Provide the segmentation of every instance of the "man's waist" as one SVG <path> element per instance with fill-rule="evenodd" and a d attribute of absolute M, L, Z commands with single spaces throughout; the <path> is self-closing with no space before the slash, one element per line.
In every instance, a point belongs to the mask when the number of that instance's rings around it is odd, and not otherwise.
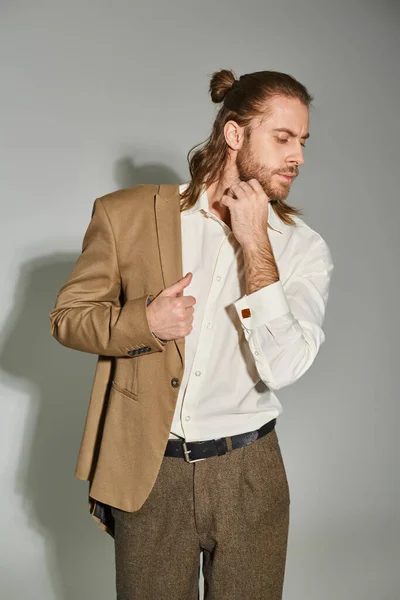
<path fill-rule="evenodd" d="M 212 439 L 217 439 L 242 434 L 259 429 L 266 423 L 279 416 L 282 411 L 278 406 L 249 415 L 243 415 L 238 413 L 206 417 L 191 416 L 189 421 L 185 421 L 184 416 L 179 424 L 173 422 L 169 437 L 170 440 L 183 440 L 187 442 L 204 441 Z"/>

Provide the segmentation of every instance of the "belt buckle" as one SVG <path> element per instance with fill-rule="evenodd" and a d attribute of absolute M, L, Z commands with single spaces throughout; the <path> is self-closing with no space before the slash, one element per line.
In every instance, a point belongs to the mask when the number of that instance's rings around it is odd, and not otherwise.
<path fill-rule="evenodd" d="M 185 461 L 189 463 L 193 463 L 201 461 L 206 460 L 206 458 L 195 459 L 191 460 L 189 457 L 191 450 L 188 450 L 187 445 L 185 440 L 182 445 L 183 445 L 184 457 Z"/>

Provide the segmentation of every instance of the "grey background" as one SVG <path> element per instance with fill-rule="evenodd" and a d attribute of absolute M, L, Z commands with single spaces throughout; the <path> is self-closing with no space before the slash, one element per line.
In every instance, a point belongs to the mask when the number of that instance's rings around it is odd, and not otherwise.
<path fill-rule="evenodd" d="M 289 600 L 395 600 L 400 597 L 399 564 L 398 392 L 398 270 L 400 213 L 397 187 L 399 126 L 399 4 L 394 1 L 304 0 L 256 1 L 122 1 L 2 1 L 0 12 L 1 107 L 0 118 L 1 278 L 0 419 L 1 508 L 0 576 L 2 598 L 53 600 L 105 600 L 115 597 L 113 540 L 99 531 L 86 510 L 87 485 L 73 478 L 96 357 L 64 349 L 50 337 L 48 314 L 77 257 L 95 198 L 114 189 L 146 182 L 179 182 L 188 180 L 186 154 L 190 147 L 207 137 L 216 111 L 207 94 L 210 73 L 220 68 L 233 68 L 237 74 L 264 69 L 283 70 L 300 79 L 315 96 L 305 162 L 290 198 L 293 203 L 306 209 L 304 219 L 326 239 L 336 263 L 325 324 L 326 341 L 311 370 L 299 382 L 277 393 L 284 409 L 277 429 L 291 487 L 291 522 L 284 599 Z"/>

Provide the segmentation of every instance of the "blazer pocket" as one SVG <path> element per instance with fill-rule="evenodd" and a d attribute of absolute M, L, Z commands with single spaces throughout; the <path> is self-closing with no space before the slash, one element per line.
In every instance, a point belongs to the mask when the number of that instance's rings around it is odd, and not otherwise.
<path fill-rule="evenodd" d="M 131 391 L 121 387 L 113 380 L 111 383 L 111 387 L 118 392 L 131 399 L 138 401 L 138 395 Z"/>

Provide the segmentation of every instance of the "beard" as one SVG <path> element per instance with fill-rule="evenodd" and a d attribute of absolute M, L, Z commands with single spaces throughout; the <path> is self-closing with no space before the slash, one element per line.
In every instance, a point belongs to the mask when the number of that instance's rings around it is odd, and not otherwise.
<path fill-rule="evenodd" d="M 290 191 L 291 182 L 282 180 L 276 183 L 273 179 L 274 174 L 282 172 L 288 173 L 296 175 L 298 171 L 292 171 L 287 168 L 283 168 L 279 170 L 274 169 L 258 163 L 252 151 L 249 137 L 246 136 L 242 147 L 238 152 L 236 159 L 236 166 L 240 180 L 247 181 L 254 178 L 259 182 L 271 203 L 283 201 L 287 198 Z"/>

